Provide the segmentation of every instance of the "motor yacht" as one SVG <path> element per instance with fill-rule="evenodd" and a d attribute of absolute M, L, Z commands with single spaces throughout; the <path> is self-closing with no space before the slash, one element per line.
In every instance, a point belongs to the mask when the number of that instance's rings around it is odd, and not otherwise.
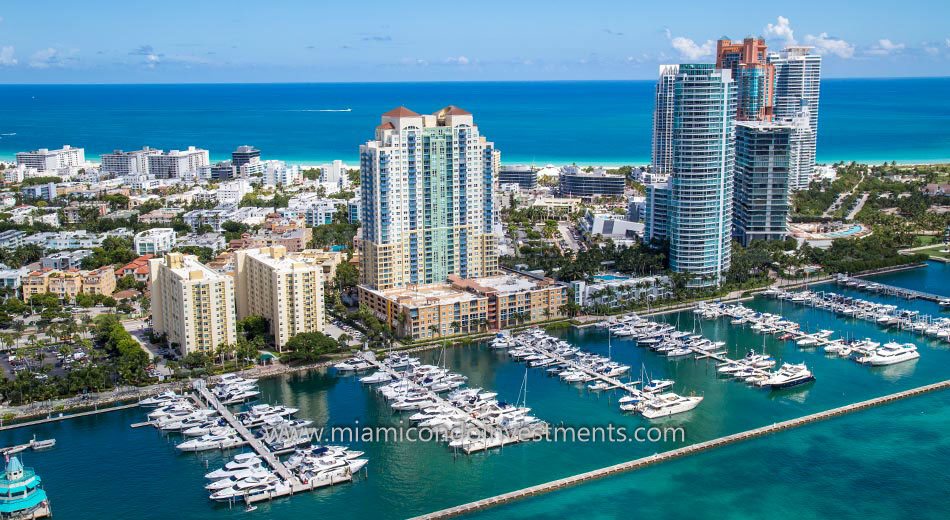
<path fill-rule="evenodd" d="M 392 377 L 389 373 L 382 371 L 378 371 L 370 375 L 361 377 L 360 382 L 368 384 L 373 384 L 384 383 L 392 381 Z"/>
<path fill-rule="evenodd" d="M 698 396 L 683 396 L 673 393 L 663 393 L 645 401 L 641 412 L 644 417 L 650 419 L 660 418 L 690 411 L 697 407 L 702 401 L 704 397 Z"/>
<path fill-rule="evenodd" d="M 160 407 L 171 403 L 172 402 L 184 400 L 184 398 L 178 394 L 172 391 L 167 391 L 142 400 L 139 403 L 140 406 L 149 407 Z"/>
<path fill-rule="evenodd" d="M 793 364 L 785 363 L 779 370 L 773 373 L 763 382 L 762 386 L 767 386 L 773 389 L 778 389 L 787 388 L 804 384 L 815 380 L 814 375 L 807 368 L 804 364 Z"/>
<path fill-rule="evenodd" d="M 244 444 L 244 440 L 231 428 L 230 431 L 222 434 L 207 434 L 200 437 L 180 443 L 175 447 L 181 451 L 196 452 L 217 449 L 226 449 L 236 447 Z"/>
<path fill-rule="evenodd" d="M 920 356 L 916 346 L 910 343 L 903 344 L 899 344 L 895 342 L 890 342 L 857 359 L 859 363 L 875 366 L 882 366 L 891 365 L 908 361 L 919 358 Z"/>
<path fill-rule="evenodd" d="M 647 394 L 655 394 L 663 391 L 672 387 L 675 381 L 669 380 L 658 379 L 656 380 L 651 380 L 645 383 L 642 388 L 642 391 Z"/>

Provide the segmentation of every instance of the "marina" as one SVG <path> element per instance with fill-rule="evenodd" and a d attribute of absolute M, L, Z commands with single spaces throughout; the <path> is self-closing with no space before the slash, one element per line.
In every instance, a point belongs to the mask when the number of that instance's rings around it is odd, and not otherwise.
<path fill-rule="evenodd" d="M 920 335 L 932 337 L 950 343 L 950 317 L 936 317 L 913 310 L 902 309 L 895 305 L 875 302 L 842 295 L 829 291 L 817 291 L 805 290 L 793 292 L 776 289 L 764 291 L 764 295 L 802 305 L 828 310 L 841 315 L 857 318 L 875 323 L 880 326 L 910 331 Z"/>
<path fill-rule="evenodd" d="M 634 377 L 640 371 L 677 382 L 673 389 L 704 396 L 702 404 L 688 414 L 673 415 L 660 426 L 686 426 L 686 441 L 649 443 L 529 442 L 457 457 L 443 443 L 357 440 L 351 444 L 373 462 L 357 485 L 330 486 L 278 500 L 256 502 L 258 517 L 306 515 L 318 510 L 322 516 L 351 515 L 387 520 L 422 514 L 555 480 L 887 394 L 945 380 L 950 353 L 941 341 L 896 328 L 883 329 L 872 323 L 763 296 L 743 303 L 755 312 L 776 314 L 811 331 L 837 330 L 836 338 L 869 338 L 877 342 L 916 342 L 924 361 L 877 367 L 843 361 L 816 348 L 802 348 L 790 341 L 731 324 L 729 318 L 707 320 L 689 310 L 650 318 L 685 331 L 696 330 L 709 340 L 725 344 L 713 351 L 740 360 L 751 348 L 781 361 L 805 362 L 818 378 L 816 384 L 768 392 L 718 376 L 717 361 L 694 361 L 698 356 L 671 359 L 646 348 L 636 348 L 633 339 L 608 334 L 604 328 L 547 331 L 548 335 L 630 367 Z M 167 509 L 153 507 L 167 497 L 168 485 L 175 485 L 181 520 L 248 518 L 242 507 L 210 501 L 204 475 L 231 462 L 238 450 L 177 454 L 175 435 L 160 437 L 150 428 L 128 429 L 128 424 L 144 419 L 140 409 L 128 409 L 0 432 L 0 445 L 19 445 L 32 438 L 57 438 L 57 449 L 24 453 L 43 476 L 58 516 L 86 520 L 117 514 L 150 520 L 166 517 Z M 831 421 L 807 428 L 825 441 L 789 455 L 785 442 L 772 443 L 779 449 L 765 461 L 748 458 L 755 453 L 726 448 L 738 461 L 719 461 L 713 469 L 703 453 L 669 463 L 702 477 L 689 485 L 707 485 L 728 496 L 739 478 L 744 492 L 767 496 L 769 507 L 785 510 L 769 490 L 792 476 L 781 471 L 765 485 L 756 476 L 763 464 L 781 461 L 793 471 L 815 468 L 814 483 L 841 492 L 856 492 L 841 475 L 854 470 L 855 454 L 846 442 L 829 444 L 828 435 L 842 435 Z M 341 377 L 335 368 L 263 378 L 258 383 L 261 401 L 300 409 L 297 415 L 313 419 L 317 425 L 374 425 L 398 427 L 408 413 L 392 411 L 389 400 L 355 376 Z M 567 384 L 540 368 L 528 370 L 527 400 L 535 416 L 553 425 L 611 425 L 635 428 L 652 424 L 639 414 L 618 414 L 617 401 L 623 390 L 591 391 L 586 384 Z M 417 353 L 421 363 L 441 366 L 468 377 L 467 385 L 514 398 L 524 386 L 525 364 L 483 343 Z M 886 439 L 885 454 L 914 441 L 919 423 L 939 418 L 945 392 L 888 407 L 853 415 L 849 432 Z M 628 474 L 639 483 L 620 496 L 636 495 L 638 502 L 621 501 L 630 512 L 651 511 L 652 493 L 670 492 L 696 508 L 698 500 L 661 464 Z M 137 489 L 136 496 L 118 506 L 98 501 L 117 480 Z M 896 463 L 907 471 L 929 465 L 905 455 L 900 463 L 887 459 L 878 464 L 888 472 L 872 473 L 888 483 Z M 896 502 L 877 493 L 861 504 L 862 510 L 886 509 Z M 822 467 L 823 445 L 841 455 L 837 468 Z M 591 506 L 589 485 L 570 488 L 570 496 L 581 497 L 579 507 Z M 908 301 L 906 308 L 932 314 L 932 302 Z M 917 486 L 899 488 L 910 500 L 926 492 Z M 109 457 L 134 463 L 101 464 L 107 445 Z M 886 416 L 868 426 L 864 413 Z M 887 303 L 885 296 L 871 295 L 867 299 Z M 626 475 L 599 481 L 608 485 Z M 928 458 L 939 454 L 926 448 Z"/>
<path fill-rule="evenodd" d="M 907 343 L 888 342 L 883 345 L 868 338 L 864 340 L 833 338 L 834 331 L 825 329 L 810 333 L 801 330 L 801 325 L 784 319 L 779 315 L 768 313 L 759 313 L 740 304 L 728 305 L 721 303 L 707 303 L 699 305 L 694 312 L 706 319 L 715 319 L 725 316 L 731 318 L 730 324 L 738 326 L 750 325 L 751 330 L 761 334 L 775 334 L 780 340 L 793 342 L 800 348 L 820 348 L 827 354 L 850 359 L 858 363 L 875 366 L 885 366 L 913 360 L 920 357 L 915 344 Z"/>
<path fill-rule="evenodd" d="M 350 452 L 347 448 L 314 446 L 310 444 L 311 436 L 305 429 L 312 421 L 290 419 L 299 409 L 258 403 L 239 413 L 235 413 L 226 405 L 243 403 L 260 395 L 256 381 L 225 374 L 212 390 L 203 379 L 193 382 L 194 394 L 186 397 L 170 391 L 143 400 L 138 404 L 153 409 L 148 414 L 148 421 L 132 424 L 133 428 L 152 426 L 164 432 L 177 432 L 187 438 L 175 446 L 181 452 L 200 452 L 214 450 L 227 452 L 245 447 L 251 448 L 252 453 L 239 453 L 222 468 L 205 475 L 212 482 L 204 487 L 211 492 L 209 500 L 231 504 L 241 500 L 249 511 L 255 510 L 254 504 L 349 481 L 367 464 L 367 460 L 358 458 L 363 452 Z M 279 455 L 293 454 L 287 461 L 280 460 Z"/>
<path fill-rule="evenodd" d="M 864 291 L 898 297 L 910 300 L 921 299 L 938 303 L 942 306 L 950 306 L 950 297 L 922 291 L 911 289 L 874 281 L 870 281 L 859 277 L 854 277 L 843 274 L 838 274 L 835 278 L 836 283 L 843 286 Z"/>
<path fill-rule="evenodd" d="M 393 409 L 401 411 L 420 411 L 409 418 L 421 427 L 434 430 L 452 447 L 470 454 L 539 438 L 547 432 L 548 425 L 527 414 L 530 409 L 497 401 L 493 392 L 484 392 L 479 389 L 460 390 L 466 378 L 432 365 L 421 365 L 418 359 L 403 355 L 391 356 L 379 362 L 371 352 L 364 352 L 351 360 L 338 363 L 336 367 L 355 372 L 373 367 L 379 371 L 371 376 L 361 378 L 361 382 L 371 384 L 383 382 L 389 383 L 378 389 L 392 402 Z M 443 398 L 438 392 L 452 390 L 448 398 Z"/>

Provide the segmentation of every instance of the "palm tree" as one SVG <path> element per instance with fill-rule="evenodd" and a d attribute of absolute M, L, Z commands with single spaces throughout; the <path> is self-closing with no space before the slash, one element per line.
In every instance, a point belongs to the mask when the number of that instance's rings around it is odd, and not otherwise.
<path fill-rule="evenodd" d="M 440 331 L 439 327 L 435 325 L 430 325 L 428 328 L 431 333 L 432 337 L 435 337 L 439 335 L 439 331 Z"/>
<path fill-rule="evenodd" d="M 461 326 L 460 322 L 456 321 L 452 321 L 450 325 L 450 326 L 454 331 L 455 334 L 458 334 L 461 328 Z"/>

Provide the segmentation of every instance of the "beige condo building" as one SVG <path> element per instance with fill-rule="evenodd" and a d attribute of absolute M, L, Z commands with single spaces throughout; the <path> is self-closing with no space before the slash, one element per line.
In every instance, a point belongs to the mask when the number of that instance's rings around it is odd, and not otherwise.
<path fill-rule="evenodd" d="M 494 145 L 481 135 L 471 113 L 455 106 L 448 106 L 433 114 L 422 114 L 400 107 L 383 114 L 374 139 L 360 146 L 361 283 L 373 289 L 384 290 L 418 284 L 444 283 L 452 273 L 465 278 L 495 275 L 498 269 L 497 240 L 492 228 L 497 218 L 494 212 L 493 200 L 500 156 Z"/>
<path fill-rule="evenodd" d="M 236 344 L 236 322 L 234 282 L 230 276 L 221 274 L 200 263 L 195 256 L 169 252 L 164 258 L 149 260 L 150 278 L 152 297 L 152 329 L 159 334 L 166 334 L 168 343 L 178 345 L 182 355 L 194 352 L 203 352 L 211 354 L 220 346 Z"/>
<path fill-rule="evenodd" d="M 268 319 L 278 352 L 295 334 L 324 331 L 326 323 L 324 297 L 324 286 L 334 278 L 337 265 L 342 261 L 341 253 L 312 250 L 290 253 L 282 245 L 252 249 L 239 250 L 235 252 L 235 276 L 237 300 L 237 314 L 240 320 L 253 314 Z"/>

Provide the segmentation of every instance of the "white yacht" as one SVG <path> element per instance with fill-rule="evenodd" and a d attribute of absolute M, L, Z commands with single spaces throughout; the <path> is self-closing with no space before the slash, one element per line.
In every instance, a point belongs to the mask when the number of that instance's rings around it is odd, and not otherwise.
<path fill-rule="evenodd" d="M 675 381 L 669 380 L 658 379 L 656 380 L 651 380 L 642 386 L 642 390 L 644 393 L 651 394 L 656 394 L 672 387 Z"/>
<path fill-rule="evenodd" d="M 360 382 L 367 384 L 374 384 L 390 382 L 392 380 L 392 376 L 388 373 L 384 371 L 378 371 L 370 375 L 361 377 Z"/>
<path fill-rule="evenodd" d="M 225 449 L 239 446 L 244 443 L 243 439 L 232 429 L 228 429 L 231 431 L 220 434 L 208 434 L 198 438 L 186 441 L 176 445 L 176 448 L 182 451 L 189 451 L 194 452 L 211 450 L 216 449 Z"/>
<path fill-rule="evenodd" d="M 875 366 L 880 366 L 891 365 L 919 358 L 920 356 L 916 346 L 910 343 L 903 344 L 899 344 L 895 342 L 890 342 L 880 347 L 857 359 L 859 363 Z"/>
<path fill-rule="evenodd" d="M 762 382 L 761 386 L 767 386 L 773 389 L 778 389 L 787 388 L 807 383 L 815 380 L 814 376 L 807 368 L 804 364 L 794 364 L 784 363 L 781 368 Z"/>
<path fill-rule="evenodd" d="M 216 480 L 205 486 L 205 489 L 212 491 L 216 491 L 232 487 L 239 482 L 249 478 L 260 479 L 273 474 L 269 471 L 260 467 L 255 469 L 243 470 L 237 472 L 231 476 Z"/>
<path fill-rule="evenodd" d="M 357 372 L 373 368 L 373 365 L 364 359 L 359 357 L 354 357 L 335 364 L 332 366 L 339 371 L 344 372 Z"/>
<path fill-rule="evenodd" d="M 152 407 L 158 407 L 163 406 L 175 401 L 183 400 L 184 398 L 178 394 L 172 391 L 167 391 L 145 399 L 139 402 L 139 406 Z"/>
<path fill-rule="evenodd" d="M 700 396 L 683 396 L 673 393 L 664 393 L 645 401 L 641 414 L 648 419 L 654 419 L 673 415 L 686 412 L 695 409 L 704 398 Z"/>

